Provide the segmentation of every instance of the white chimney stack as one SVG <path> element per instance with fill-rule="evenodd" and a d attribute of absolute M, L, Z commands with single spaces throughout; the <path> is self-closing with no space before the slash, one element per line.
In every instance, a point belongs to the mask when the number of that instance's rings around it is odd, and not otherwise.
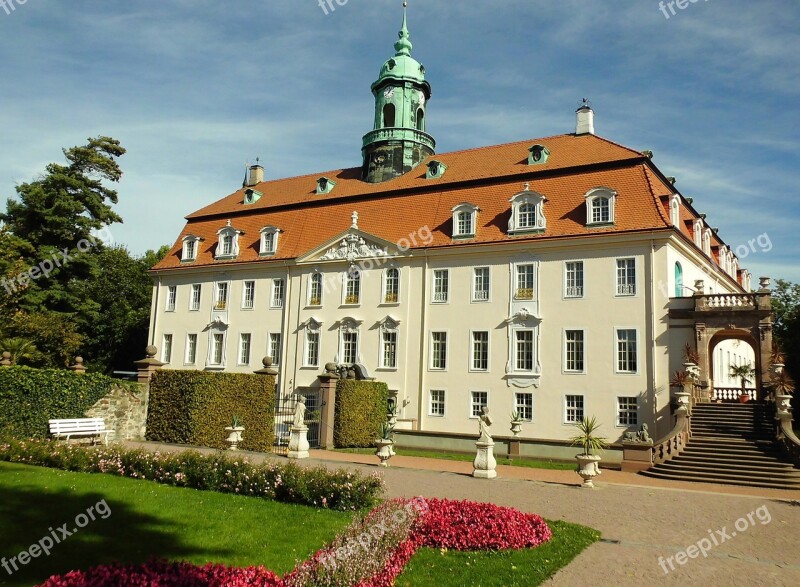
<path fill-rule="evenodd" d="M 260 164 L 256 164 L 251 166 L 250 165 L 247 183 L 247 187 L 251 187 L 256 185 L 264 181 L 264 168 Z"/>
<path fill-rule="evenodd" d="M 583 102 L 581 106 L 576 112 L 577 117 L 576 130 L 576 135 L 595 134 L 594 125 L 594 113 L 587 99 L 583 99 Z"/>

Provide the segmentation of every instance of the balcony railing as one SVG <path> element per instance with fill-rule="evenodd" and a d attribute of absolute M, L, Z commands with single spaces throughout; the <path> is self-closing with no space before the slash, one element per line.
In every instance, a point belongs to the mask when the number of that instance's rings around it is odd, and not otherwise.
<path fill-rule="evenodd" d="M 518 288 L 516 292 L 515 298 L 519 300 L 533 300 L 533 292 L 534 294 L 533 288 Z"/>
<path fill-rule="evenodd" d="M 487 290 L 476 290 L 474 293 L 474 300 L 479 301 L 487 301 L 489 298 L 489 291 Z"/>
<path fill-rule="evenodd" d="M 431 150 L 435 150 L 436 141 L 432 136 L 424 132 L 410 128 L 383 128 L 372 131 L 364 136 L 363 143 L 363 147 L 377 141 L 394 141 L 411 140 L 429 147 Z"/>
<path fill-rule="evenodd" d="M 226 310 L 227 308 L 227 300 L 219 300 L 215 303 L 214 308 L 214 310 Z"/>
<path fill-rule="evenodd" d="M 583 297 L 583 286 L 568 286 L 566 289 L 566 297 Z"/>
<path fill-rule="evenodd" d="M 617 295 L 636 295 L 636 286 L 632 284 L 617 284 Z"/>
<path fill-rule="evenodd" d="M 749 309 L 753 309 L 757 307 L 755 296 L 751 294 L 714 294 L 704 296 L 704 306 L 711 309 L 731 309 L 736 310 L 741 309 L 745 310 Z"/>
<path fill-rule="evenodd" d="M 386 293 L 384 299 L 384 303 L 397 303 L 398 301 L 398 294 L 396 293 Z"/>
<path fill-rule="evenodd" d="M 741 387 L 728 388 L 722 387 L 714 387 L 713 390 L 712 401 L 721 400 L 738 400 L 742 392 Z M 757 390 L 754 388 L 745 388 L 744 393 L 749 396 L 750 401 L 755 401 L 757 398 Z"/>
<path fill-rule="evenodd" d="M 345 298 L 345 304 L 358 304 L 360 296 L 357 294 L 350 294 L 352 295 L 347 295 Z"/>

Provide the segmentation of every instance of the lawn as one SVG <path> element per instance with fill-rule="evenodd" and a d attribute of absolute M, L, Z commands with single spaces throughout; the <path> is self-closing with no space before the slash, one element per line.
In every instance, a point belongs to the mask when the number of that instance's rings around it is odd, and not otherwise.
<path fill-rule="evenodd" d="M 154 557 L 197 563 L 215 562 L 238 566 L 261 565 L 282 574 L 292 569 L 298 559 L 306 559 L 350 522 L 352 514 L 279 503 L 255 498 L 166 486 L 150 482 L 98 474 L 85 474 L 0 462 L 0 557 L 11 558 L 66 522 L 72 530 L 77 516 L 104 499 L 111 513 L 103 520 L 101 516 L 55 546 L 49 558 L 41 556 L 11 575 L 0 567 L 0 586 L 30 586 L 54 574 L 115 561 L 142 562 Z M 594 530 L 560 521 L 550 523 L 554 539 L 536 549 L 493 553 L 420 550 L 398 580 L 397 585 L 449 587 L 538 585 L 600 537 Z"/>
<path fill-rule="evenodd" d="M 497 464 L 543 469 L 560 470 L 575 470 L 576 466 L 574 462 L 528 459 L 511 459 L 507 457 L 496 456 Z M 442 451 L 435 451 L 422 449 L 400 448 L 396 448 L 397 454 L 401 456 L 419 457 L 448 460 L 470 462 L 474 461 L 476 455 L 472 454 Z M 375 449 L 367 448 L 357 448 L 355 449 L 337 449 L 337 452 L 360 454 L 374 454 Z"/>

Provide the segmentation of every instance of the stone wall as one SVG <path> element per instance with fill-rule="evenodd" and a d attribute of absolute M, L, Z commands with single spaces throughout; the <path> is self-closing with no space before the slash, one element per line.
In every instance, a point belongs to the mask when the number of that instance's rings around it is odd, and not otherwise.
<path fill-rule="evenodd" d="M 149 384 L 137 384 L 133 389 L 121 386 L 115 386 L 110 393 L 93 405 L 86 413 L 85 417 L 103 417 L 107 427 L 113 431 L 108 437 L 109 441 L 132 440 L 143 440 L 145 436 L 149 391 Z"/>

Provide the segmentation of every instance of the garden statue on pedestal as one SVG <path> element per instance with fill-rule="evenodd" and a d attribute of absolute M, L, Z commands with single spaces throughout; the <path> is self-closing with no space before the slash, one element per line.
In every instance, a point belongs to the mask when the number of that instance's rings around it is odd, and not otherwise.
<path fill-rule="evenodd" d="M 305 424 L 305 415 L 306 409 L 304 396 L 298 394 L 295 409 L 293 423 L 290 429 L 290 437 L 287 456 L 291 459 L 303 459 L 309 457 L 309 443 L 307 437 L 309 428 Z"/>
<path fill-rule="evenodd" d="M 474 468 L 472 476 L 478 478 L 491 479 L 497 477 L 496 468 L 496 461 L 493 453 L 494 449 L 494 442 L 488 431 L 488 427 L 492 425 L 492 420 L 489 414 L 488 407 L 484 406 L 481 410 L 481 415 L 479 419 L 479 437 L 476 443 L 477 450 L 477 454 L 473 464 Z"/>

